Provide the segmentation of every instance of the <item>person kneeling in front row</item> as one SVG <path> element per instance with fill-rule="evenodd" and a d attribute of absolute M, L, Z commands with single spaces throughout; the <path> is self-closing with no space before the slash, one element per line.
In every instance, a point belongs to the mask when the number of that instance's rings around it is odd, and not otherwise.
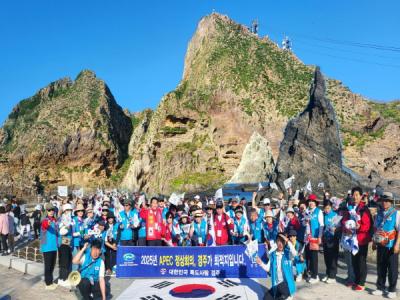
<path fill-rule="evenodd" d="M 100 240 L 94 240 L 91 244 L 89 251 L 85 251 L 89 248 L 89 243 L 85 243 L 84 247 L 79 251 L 73 259 L 72 264 L 79 264 L 80 266 L 79 270 L 81 274 L 81 280 L 78 286 L 80 292 L 84 300 L 99 299 L 106 300 L 106 286 L 104 277 L 105 273 L 105 267 L 104 262 L 101 258 L 101 251 L 102 245 Z"/>
<path fill-rule="evenodd" d="M 276 244 L 277 248 L 269 255 L 269 260 L 267 264 L 264 264 L 258 256 L 256 261 L 266 272 L 270 273 L 271 279 L 271 289 L 264 295 L 264 300 L 270 300 L 277 299 L 281 300 L 288 299 L 292 299 L 296 289 L 294 280 L 292 262 L 297 253 L 292 243 L 288 242 L 288 238 L 282 234 L 279 234 L 276 240 Z"/>

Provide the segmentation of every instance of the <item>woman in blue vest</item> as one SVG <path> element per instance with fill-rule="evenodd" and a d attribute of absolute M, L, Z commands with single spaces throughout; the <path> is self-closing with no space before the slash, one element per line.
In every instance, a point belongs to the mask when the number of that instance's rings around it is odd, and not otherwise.
<path fill-rule="evenodd" d="M 80 250 L 82 241 L 83 240 L 85 228 L 84 227 L 84 214 L 85 210 L 82 204 L 78 204 L 76 208 L 75 209 L 75 215 L 73 218 L 72 237 L 73 235 L 72 247 L 73 245 L 72 255 L 74 256 Z M 78 265 L 74 265 L 73 264 L 72 269 L 74 271 L 78 269 Z"/>
<path fill-rule="evenodd" d="M 206 219 L 203 218 L 203 214 L 201 213 L 196 213 L 194 216 L 194 220 L 191 225 L 191 228 L 189 233 L 192 243 L 193 246 L 205 246 L 206 241 L 207 229 L 207 223 Z"/>
<path fill-rule="evenodd" d="M 249 225 L 250 233 L 252 237 L 253 240 L 257 240 L 259 244 L 263 242 L 263 231 L 262 233 L 263 227 L 263 220 L 262 216 L 258 214 L 257 210 L 253 207 L 250 211 L 250 216 Z"/>
<path fill-rule="evenodd" d="M 265 213 L 264 217 L 263 228 L 264 233 L 265 241 L 268 245 L 269 248 L 271 248 L 270 242 L 273 241 L 273 243 L 276 239 L 278 234 L 278 222 L 276 221 L 274 216 L 271 210 L 267 210 Z"/>
<path fill-rule="evenodd" d="M 124 199 L 124 210 L 120 212 L 119 216 L 120 220 L 119 225 L 120 223 L 120 244 L 123 246 L 134 246 L 136 245 L 133 239 L 133 229 L 140 226 L 139 217 L 137 210 L 135 209 L 132 210 L 132 202 L 128 199 Z"/>
<path fill-rule="evenodd" d="M 67 280 L 68 276 L 71 271 L 72 267 L 72 226 L 73 228 L 72 211 L 73 209 L 71 204 L 67 203 L 62 206 L 62 214 L 59 220 L 59 234 L 60 232 L 59 241 L 60 245 L 58 251 L 59 265 L 60 275 L 58 281 L 58 285 L 69 288 L 70 286 Z"/>
<path fill-rule="evenodd" d="M 41 224 L 40 239 L 40 249 L 43 254 L 44 266 L 44 273 L 46 288 L 46 290 L 52 290 L 56 289 L 57 285 L 53 283 L 53 273 L 55 266 L 57 257 L 58 243 L 58 226 L 56 218 L 54 217 L 55 213 L 55 207 L 50 203 L 48 203 L 44 206 L 47 212 L 47 216 L 43 219 Z"/>
<path fill-rule="evenodd" d="M 288 238 L 282 234 L 279 234 L 276 240 L 277 249 L 270 254 L 268 263 L 264 264 L 258 256 L 256 261 L 264 270 L 270 274 L 271 280 L 271 289 L 264 295 L 264 300 L 283 299 L 291 299 L 295 293 L 296 289 L 293 273 L 293 268 L 292 261 L 297 254 L 297 253 L 292 243 L 288 243 Z"/>
<path fill-rule="evenodd" d="M 235 211 L 235 216 L 233 220 L 234 221 L 233 242 L 236 245 L 244 243 L 246 239 L 246 234 L 250 232 L 249 231 L 247 220 L 244 216 L 243 213 L 244 215 L 243 207 L 241 206 L 236 206 Z"/>
<path fill-rule="evenodd" d="M 319 245 L 321 244 L 324 224 L 323 221 L 323 214 L 321 210 L 317 207 L 318 203 L 317 196 L 314 194 L 310 194 L 307 201 L 308 203 L 308 208 L 306 212 L 308 222 L 306 233 L 308 236 L 308 243 L 306 247 L 306 258 L 307 270 L 311 273 L 311 278 L 307 281 L 311 284 L 314 284 L 320 281 L 317 279 L 318 271 L 318 257 Z"/>
<path fill-rule="evenodd" d="M 377 290 L 373 291 L 372 294 L 378 296 L 382 296 L 385 292 L 386 277 L 388 276 L 388 284 L 389 282 L 387 297 L 394 300 L 397 297 L 396 292 L 396 288 L 398 276 L 398 260 L 400 248 L 400 213 L 393 205 L 393 194 L 385 191 L 379 200 L 382 204 L 375 219 L 373 243 L 373 250 L 377 250 L 377 272 L 378 276 L 377 283 Z"/>
<path fill-rule="evenodd" d="M 322 281 L 326 283 L 332 283 L 336 282 L 337 266 L 339 251 L 339 235 L 338 225 L 340 224 L 337 220 L 338 215 L 332 208 L 332 202 L 329 200 L 324 200 L 324 222 L 323 239 L 324 259 L 326 267 L 326 276 L 323 277 Z"/>
<path fill-rule="evenodd" d="M 86 243 L 73 259 L 73 263 L 80 265 L 81 280 L 78 286 L 80 292 L 84 300 L 97 299 L 106 300 L 106 286 L 104 278 L 105 274 L 105 267 L 104 262 L 101 258 L 101 246 L 102 248 L 101 242 L 97 240 L 93 240 L 89 249 L 89 243 Z"/>
<path fill-rule="evenodd" d="M 304 250 L 304 244 L 299 242 L 297 239 L 297 232 L 293 229 L 288 232 L 289 241 L 294 247 L 297 253 L 296 254 L 293 261 L 296 272 L 296 282 L 301 282 L 303 277 L 304 272 L 306 268 L 305 262 L 303 254 Z"/>

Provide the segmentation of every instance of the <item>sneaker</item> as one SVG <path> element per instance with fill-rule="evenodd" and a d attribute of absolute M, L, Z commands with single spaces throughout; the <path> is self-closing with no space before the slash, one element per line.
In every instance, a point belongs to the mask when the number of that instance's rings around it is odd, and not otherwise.
<path fill-rule="evenodd" d="M 353 289 L 356 291 L 364 291 L 365 289 L 365 287 L 360 285 L 354 285 Z"/>
<path fill-rule="evenodd" d="M 58 281 L 58 285 L 66 288 L 70 288 L 71 287 L 69 282 L 67 280 L 63 280 L 59 279 Z"/>
<path fill-rule="evenodd" d="M 301 282 L 302 280 L 302 275 L 297 275 L 296 278 L 296 282 Z"/>
<path fill-rule="evenodd" d="M 332 278 L 328 278 L 325 282 L 328 284 L 331 284 L 336 282 L 336 279 Z"/>
<path fill-rule="evenodd" d="M 57 287 L 57 285 L 53 283 L 54 284 L 48 285 L 46 285 L 45 290 L 55 290 Z"/>
<path fill-rule="evenodd" d="M 328 277 L 326 276 L 321 279 L 322 282 L 326 282 L 328 279 Z"/>
<path fill-rule="evenodd" d="M 313 284 L 315 284 L 319 282 L 320 281 L 316 278 L 312 278 L 308 280 L 308 283 Z"/>
<path fill-rule="evenodd" d="M 383 295 L 383 291 L 378 289 L 374 291 L 371 293 L 371 294 L 375 296 L 382 296 Z"/>
<path fill-rule="evenodd" d="M 395 299 L 397 296 L 396 292 L 388 292 L 387 297 L 390 299 Z"/>

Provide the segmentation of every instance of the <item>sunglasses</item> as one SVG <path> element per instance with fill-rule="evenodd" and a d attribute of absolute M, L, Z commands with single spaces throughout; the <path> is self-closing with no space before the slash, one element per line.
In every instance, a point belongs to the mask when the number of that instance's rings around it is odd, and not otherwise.
<path fill-rule="evenodd" d="M 48 209 L 47 211 L 49 212 L 54 211 L 56 210 L 52 209 Z"/>

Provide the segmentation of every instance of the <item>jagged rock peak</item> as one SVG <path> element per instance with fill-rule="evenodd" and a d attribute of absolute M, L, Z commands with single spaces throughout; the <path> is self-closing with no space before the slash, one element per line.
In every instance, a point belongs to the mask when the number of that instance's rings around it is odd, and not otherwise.
<path fill-rule="evenodd" d="M 308 180 L 315 186 L 322 181 L 327 189 L 334 190 L 341 192 L 350 188 L 354 181 L 350 174 L 343 170 L 342 161 L 342 149 L 339 131 L 339 126 L 336 118 L 335 111 L 329 100 L 325 95 L 325 82 L 319 68 L 317 67 L 314 74 L 314 78 L 310 90 L 310 100 L 305 110 L 297 117 L 289 121 L 285 130 L 284 138 L 281 144 L 277 166 L 275 171 L 278 184 L 283 187 L 282 181 L 293 175 L 297 178 L 298 188 L 304 187 Z"/>

